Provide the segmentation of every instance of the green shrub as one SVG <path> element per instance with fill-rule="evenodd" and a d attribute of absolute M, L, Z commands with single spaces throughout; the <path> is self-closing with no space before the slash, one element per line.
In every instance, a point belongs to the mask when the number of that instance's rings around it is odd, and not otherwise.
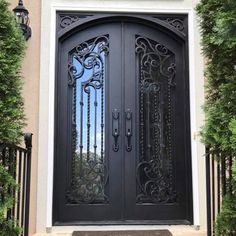
<path fill-rule="evenodd" d="M 6 214 L 7 210 L 11 208 L 14 203 L 14 201 L 11 193 L 17 189 L 17 186 L 14 179 L 2 165 L 0 165 L 0 236 L 18 236 L 21 231 L 21 229 L 19 228 L 14 220 L 6 220 Z"/>
<path fill-rule="evenodd" d="M 233 193 L 231 194 L 227 194 L 223 199 L 223 204 L 222 211 L 218 214 L 216 224 L 216 235 L 229 236 L 236 235 L 236 162 L 233 166 L 233 170 L 232 185 Z"/>
<path fill-rule="evenodd" d="M 22 131 L 24 124 L 24 116 L 23 99 L 21 95 L 22 87 L 22 82 L 20 72 L 21 64 L 25 49 L 25 41 L 23 37 L 22 32 L 19 28 L 12 13 L 8 8 L 8 3 L 4 0 L 0 0 L 0 142 L 15 143 L 13 144 L 19 143 L 22 136 Z M 14 219 L 8 220 L 6 218 L 6 213 L 14 204 L 12 195 L 8 190 L 15 191 L 17 187 L 13 178 L 5 167 L 3 167 L 0 161 L 0 236 L 19 236 L 20 229 L 17 225 Z"/>
<path fill-rule="evenodd" d="M 22 137 L 22 129 L 24 125 L 24 116 L 23 99 L 21 95 L 22 87 L 22 81 L 20 73 L 20 70 L 25 49 L 25 41 L 23 37 L 22 32 L 19 28 L 15 20 L 12 12 L 8 9 L 8 5 L 5 0 L 0 0 L 0 122 L 0 140 L 4 142 L 17 143 L 20 141 L 20 137 Z"/>
<path fill-rule="evenodd" d="M 200 18 L 200 24 L 202 36 L 202 40 L 203 52 L 207 60 L 205 75 L 206 79 L 206 102 L 204 108 L 206 116 L 205 124 L 202 130 L 202 138 L 204 143 L 211 147 L 212 152 L 216 153 L 220 153 L 222 158 L 232 157 L 236 157 L 236 0 L 201 0 L 197 7 L 197 11 Z M 223 200 L 223 208 L 217 219 L 216 230 L 217 235 L 236 235 L 236 198 L 235 193 L 236 189 L 234 188 L 233 194 L 225 196 Z M 234 164 L 234 182 L 236 173 Z"/>

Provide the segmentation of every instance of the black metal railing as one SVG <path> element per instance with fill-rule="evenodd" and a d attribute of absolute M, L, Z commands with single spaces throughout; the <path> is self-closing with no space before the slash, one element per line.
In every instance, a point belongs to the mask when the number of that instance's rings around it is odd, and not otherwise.
<path fill-rule="evenodd" d="M 31 162 L 32 138 L 32 133 L 26 133 L 24 139 L 25 137 L 25 148 L 20 147 L 15 145 L 4 143 L 0 143 L 0 164 L 4 166 L 8 172 L 12 175 L 16 182 L 17 186 L 16 191 L 9 190 L 13 198 L 15 203 L 11 209 L 6 212 L 6 219 L 14 219 L 17 224 L 21 227 L 23 231 L 21 235 L 24 236 L 28 236 L 29 232 L 29 217 L 30 195 L 30 184 Z"/>
<path fill-rule="evenodd" d="M 222 198 L 228 193 L 232 193 L 232 187 L 231 183 L 232 175 L 232 163 L 235 157 L 230 156 L 226 157 L 222 157 L 221 153 L 214 153 L 208 146 L 206 149 L 206 181 L 207 203 L 207 227 L 208 231 L 207 236 L 214 236 L 215 234 L 214 226 L 216 221 L 217 216 L 221 210 L 222 204 Z"/>

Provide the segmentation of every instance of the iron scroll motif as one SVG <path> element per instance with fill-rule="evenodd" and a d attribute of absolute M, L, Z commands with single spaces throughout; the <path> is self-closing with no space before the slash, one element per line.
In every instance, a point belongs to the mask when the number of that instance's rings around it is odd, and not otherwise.
<path fill-rule="evenodd" d="M 94 14 L 78 13 L 80 14 L 76 13 L 77 14 L 73 13 L 59 13 L 59 21 L 58 30 L 64 29 L 79 21 L 84 19 L 88 17 L 92 17 L 93 15 Z"/>
<path fill-rule="evenodd" d="M 78 16 L 63 16 L 61 19 L 60 26 L 61 28 L 65 28 L 69 26 L 80 19 L 79 18 Z"/>
<path fill-rule="evenodd" d="M 150 19 L 154 18 L 159 20 L 166 24 L 166 26 L 168 26 L 182 34 L 183 36 L 187 36 L 188 32 L 186 25 L 185 18 L 186 20 L 186 16 L 182 15 L 150 15 Z M 84 19 L 93 17 L 96 15 L 89 13 L 85 13 L 87 12 L 81 13 L 82 12 L 76 13 L 69 12 L 65 13 L 60 13 L 58 14 L 59 18 L 59 21 L 57 29 L 59 31 L 67 28 L 72 26 L 72 25 L 84 20 Z"/>
<path fill-rule="evenodd" d="M 176 30 L 178 32 L 184 36 L 187 36 L 188 34 L 188 28 L 186 26 L 186 18 L 187 17 L 179 15 L 181 16 L 152 16 L 156 19 L 161 20 L 164 24 L 165 22 L 166 26 Z"/>
<path fill-rule="evenodd" d="M 183 32 L 184 30 L 185 29 L 183 20 L 176 18 L 167 18 L 165 21 L 172 26 L 178 30 L 178 31 Z"/>
<path fill-rule="evenodd" d="M 175 85 L 175 55 L 167 48 L 163 45 L 159 43 L 144 37 L 136 36 L 136 46 L 137 62 L 139 66 L 139 123 L 139 157 L 136 168 L 136 176 L 137 188 L 136 203 L 172 203 L 177 201 L 177 195 L 174 189 L 172 169 L 172 144 L 173 138 L 171 129 L 173 128 L 172 113 L 172 96 L 171 92 Z"/>
<path fill-rule="evenodd" d="M 94 39 L 79 44 L 74 50 L 70 52 L 68 67 L 69 77 L 68 84 L 72 89 L 73 93 L 72 104 L 72 159 L 71 178 L 66 197 L 68 204 L 87 204 L 108 203 L 109 199 L 107 187 L 108 177 L 107 162 L 105 156 L 104 136 L 105 124 L 104 114 L 105 112 L 105 95 L 105 80 L 106 74 L 105 70 L 106 64 L 106 58 L 109 52 L 109 40 L 108 36 L 101 36 Z"/>

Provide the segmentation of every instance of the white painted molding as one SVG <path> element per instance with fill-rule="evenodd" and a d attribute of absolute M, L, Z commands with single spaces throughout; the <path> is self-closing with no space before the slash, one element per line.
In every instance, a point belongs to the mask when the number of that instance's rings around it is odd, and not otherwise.
<path fill-rule="evenodd" d="M 199 183 L 198 185 L 199 177 L 198 160 L 197 141 L 195 137 L 195 135 L 198 129 L 197 130 L 196 111 L 196 91 L 195 82 L 196 78 L 195 73 L 191 73 L 195 71 L 195 47 L 194 38 L 195 34 L 194 29 L 194 24 L 193 11 L 189 11 L 189 19 L 188 23 L 189 31 L 189 81 L 190 106 L 190 114 L 191 136 L 191 143 L 192 165 L 192 177 L 193 205 L 193 209 L 194 225 L 200 226 L 200 216 L 199 195 Z"/>
<path fill-rule="evenodd" d="M 197 120 L 197 111 L 202 104 L 197 99 L 199 92 L 203 97 L 203 87 L 196 88 L 196 80 L 203 80 L 202 75 L 203 65 L 199 62 L 199 68 L 196 68 L 196 56 L 201 62 L 203 60 L 198 48 L 195 47 L 196 42 L 196 34 L 199 34 L 195 27 L 196 21 L 192 3 L 190 0 L 176 1 L 170 1 L 166 4 L 162 1 L 123 1 L 119 2 L 111 0 L 109 1 L 77 1 L 73 0 L 69 1 L 61 0 L 42 0 L 41 41 L 41 58 L 40 81 L 40 98 L 39 121 L 39 147 L 38 170 L 37 205 L 37 226 L 36 224 L 37 233 L 46 232 L 46 228 L 52 228 L 52 202 L 53 188 L 54 130 L 55 74 L 55 59 L 56 39 L 55 35 L 56 25 L 56 11 L 60 10 L 69 11 L 76 11 L 80 12 L 84 11 L 95 12 L 115 12 L 146 13 L 183 13 L 188 14 L 189 29 L 189 66 L 190 92 L 191 134 L 192 156 L 193 199 L 194 219 L 194 225 L 200 225 L 200 212 L 203 206 L 200 206 L 199 179 L 200 170 L 199 169 L 199 156 L 203 154 L 199 152 L 199 141 L 194 139 L 194 133 L 197 132 L 202 123 Z M 199 90 L 197 95 L 196 89 Z"/>

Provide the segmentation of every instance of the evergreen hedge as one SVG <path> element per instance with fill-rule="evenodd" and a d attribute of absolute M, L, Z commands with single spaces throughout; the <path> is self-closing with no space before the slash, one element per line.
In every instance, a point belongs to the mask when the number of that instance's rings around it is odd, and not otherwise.
<path fill-rule="evenodd" d="M 17 143 L 20 141 L 20 137 L 22 137 L 22 129 L 24 125 L 24 110 L 23 99 L 21 95 L 22 87 L 22 81 L 20 73 L 20 70 L 25 49 L 25 41 L 23 37 L 22 32 L 19 28 L 15 20 L 13 13 L 8 9 L 8 3 L 4 0 L 0 0 L 0 141 L 13 143 Z"/>
<path fill-rule="evenodd" d="M 205 73 L 206 81 L 206 102 L 204 107 L 206 116 L 205 124 L 202 130 L 202 137 L 205 144 L 211 147 L 211 152 L 221 155 L 221 158 L 236 157 L 236 0 L 201 0 L 197 7 L 197 11 L 200 18 L 200 24 L 202 36 L 202 40 L 203 52 L 207 60 Z M 217 220 L 216 227 L 217 235 L 227 236 L 228 235 L 236 235 L 236 184 L 233 183 L 236 181 L 236 168 L 234 163 L 233 179 L 231 184 L 233 185 L 233 191 L 232 195 L 228 194 L 223 200 L 223 206 L 222 211 L 219 215 Z"/>
<path fill-rule="evenodd" d="M 3 142 L 16 144 L 20 142 L 25 119 L 24 114 L 23 99 L 21 95 L 22 87 L 22 81 L 20 71 L 22 61 L 25 49 L 25 41 L 23 37 L 22 32 L 19 28 L 15 20 L 13 13 L 8 9 L 9 5 L 5 0 L 0 0 L 0 142 Z M 6 218 L 6 214 L 7 210 L 12 208 L 14 201 L 11 192 L 15 191 L 17 188 L 15 181 L 6 168 L 2 164 L 0 160 L 0 236 L 18 236 L 21 231 L 14 219 L 8 220 Z M 5 161 L 9 161 L 7 156 Z"/>
<path fill-rule="evenodd" d="M 17 226 L 17 222 L 13 219 L 6 220 L 6 214 L 7 210 L 12 208 L 14 201 L 11 193 L 17 189 L 17 187 L 16 183 L 14 179 L 2 165 L 0 165 L 0 236 L 18 236 L 21 232 L 21 228 Z"/>

